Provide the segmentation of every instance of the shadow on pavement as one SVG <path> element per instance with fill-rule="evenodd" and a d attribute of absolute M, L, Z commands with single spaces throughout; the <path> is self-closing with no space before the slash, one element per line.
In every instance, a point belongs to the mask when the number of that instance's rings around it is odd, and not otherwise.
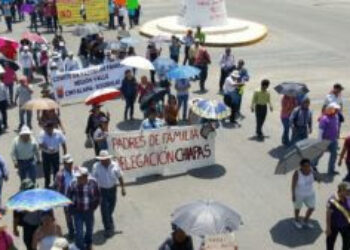
<path fill-rule="evenodd" d="M 313 244 L 323 232 L 318 222 L 312 219 L 311 222 L 315 227 L 314 229 L 305 229 L 307 228 L 298 229 L 294 226 L 293 222 L 294 218 L 289 218 L 280 221 L 275 225 L 271 228 L 270 233 L 273 241 L 278 244 L 293 248 L 309 245 Z"/>
<path fill-rule="evenodd" d="M 135 119 L 133 120 L 123 121 L 117 124 L 117 128 L 120 130 L 127 131 L 135 130 L 139 130 L 142 122 L 143 121 L 139 119 Z"/>
<path fill-rule="evenodd" d="M 152 175 L 138 178 L 133 182 L 127 183 L 126 186 L 130 186 L 143 185 L 154 182 L 167 180 L 189 175 L 196 178 L 207 179 L 214 179 L 219 178 L 226 174 L 226 170 L 222 165 L 216 164 L 214 165 L 208 166 L 196 169 L 189 170 L 189 171 L 184 173 L 166 176 L 158 175 Z"/>
<path fill-rule="evenodd" d="M 131 186 L 144 185 L 150 183 L 152 183 L 158 181 L 162 181 L 179 177 L 187 175 L 187 173 L 180 173 L 182 174 L 178 174 L 169 176 L 155 175 L 153 175 L 137 178 L 136 181 L 125 184 L 127 186 Z"/>
<path fill-rule="evenodd" d="M 279 160 L 282 159 L 285 154 L 289 151 L 288 147 L 284 146 L 285 145 L 281 145 L 277 147 L 272 149 L 269 151 L 269 155 L 274 158 L 279 159 Z"/>
<path fill-rule="evenodd" d="M 225 175 L 226 174 L 226 170 L 222 165 L 216 164 L 214 165 L 208 166 L 188 171 L 188 173 L 190 176 L 202 179 L 216 179 L 221 177 Z"/>
<path fill-rule="evenodd" d="M 102 230 L 95 232 L 93 235 L 93 245 L 101 246 L 101 245 L 105 244 L 106 240 L 105 236 L 104 235 L 104 230 Z"/>

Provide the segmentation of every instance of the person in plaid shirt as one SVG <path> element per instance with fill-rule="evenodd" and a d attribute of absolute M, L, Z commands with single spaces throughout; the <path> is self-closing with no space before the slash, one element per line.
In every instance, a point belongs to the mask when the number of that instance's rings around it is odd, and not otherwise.
<path fill-rule="evenodd" d="M 83 167 L 79 167 L 74 173 L 74 177 L 77 177 L 72 182 L 69 187 L 67 193 L 67 197 L 72 200 L 72 204 L 69 209 L 72 214 L 74 218 L 75 234 L 75 243 L 77 247 L 81 250 L 92 250 L 92 238 L 94 223 L 94 212 L 97 208 L 100 202 L 100 193 L 98 185 L 96 180 L 89 176 L 88 170 Z M 86 228 L 85 237 L 84 235 L 84 224 Z"/>
<path fill-rule="evenodd" d="M 64 167 L 57 174 L 55 180 L 55 187 L 57 191 L 66 196 L 67 196 L 67 192 L 70 185 L 73 180 L 73 159 L 70 154 L 67 154 L 63 156 L 63 161 Z M 64 209 L 65 215 L 68 231 L 68 235 L 69 239 L 73 239 L 74 237 L 74 233 L 73 216 L 69 209 L 66 206 Z"/>

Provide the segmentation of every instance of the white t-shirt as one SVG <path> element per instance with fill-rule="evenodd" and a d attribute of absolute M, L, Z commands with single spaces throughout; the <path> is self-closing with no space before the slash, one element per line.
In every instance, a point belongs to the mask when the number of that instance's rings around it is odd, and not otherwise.
<path fill-rule="evenodd" d="M 58 153 L 60 145 L 66 142 L 66 138 L 65 137 L 60 130 L 54 129 L 52 134 L 50 137 L 45 131 L 41 131 L 39 136 L 38 141 L 39 144 L 43 144 L 49 149 L 48 151 L 44 150 L 43 151 L 49 154 Z"/>
<path fill-rule="evenodd" d="M 341 106 L 342 108 L 343 104 L 343 101 L 341 96 L 337 96 L 332 93 L 331 93 L 327 95 L 325 99 L 324 105 L 326 108 L 329 104 L 334 103 L 335 103 Z"/>

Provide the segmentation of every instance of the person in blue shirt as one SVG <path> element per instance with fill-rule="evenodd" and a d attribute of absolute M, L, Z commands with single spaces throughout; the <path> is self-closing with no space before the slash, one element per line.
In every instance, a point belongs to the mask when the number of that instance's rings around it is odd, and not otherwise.
<path fill-rule="evenodd" d="M 164 120 L 157 118 L 157 113 L 155 108 L 150 108 L 147 113 L 147 117 L 141 124 L 140 129 L 143 130 L 151 130 L 158 129 L 164 127 L 165 123 Z"/>
<path fill-rule="evenodd" d="M 177 37 L 173 36 L 172 35 L 171 42 L 171 43 L 169 47 L 170 58 L 176 62 L 177 64 L 179 61 L 180 51 L 181 45 L 180 41 Z"/>

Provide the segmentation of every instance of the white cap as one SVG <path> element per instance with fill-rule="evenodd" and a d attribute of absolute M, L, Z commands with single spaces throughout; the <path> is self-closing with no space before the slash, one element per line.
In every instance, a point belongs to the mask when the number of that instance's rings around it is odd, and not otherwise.
<path fill-rule="evenodd" d="M 111 156 L 107 150 L 101 150 L 99 154 L 100 155 L 95 158 L 98 160 L 107 160 L 112 158 L 112 154 Z"/>
<path fill-rule="evenodd" d="M 73 159 L 71 155 L 69 154 L 67 154 L 63 156 L 63 162 L 66 163 L 73 163 L 74 160 Z"/>
<path fill-rule="evenodd" d="M 25 125 L 23 125 L 20 131 L 19 135 L 28 135 L 32 134 L 32 133 L 29 127 Z"/>
<path fill-rule="evenodd" d="M 83 167 L 79 167 L 75 169 L 74 168 L 73 175 L 77 178 L 85 175 L 89 175 L 87 174 L 89 173 L 87 168 Z"/>
<path fill-rule="evenodd" d="M 340 105 L 334 102 L 330 103 L 327 107 L 327 109 L 337 109 L 337 110 L 341 109 Z"/>
<path fill-rule="evenodd" d="M 236 78 L 240 78 L 240 74 L 238 70 L 235 70 L 231 73 L 231 77 Z"/>

